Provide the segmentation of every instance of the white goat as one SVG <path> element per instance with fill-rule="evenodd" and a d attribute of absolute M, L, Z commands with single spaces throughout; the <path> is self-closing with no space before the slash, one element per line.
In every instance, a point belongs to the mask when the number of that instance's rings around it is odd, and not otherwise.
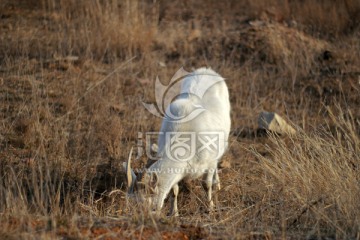
<path fill-rule="evenodd" d="M 143 179 L 146 185 L 150 187 L 155 195 L 154 202 L 157 213 L 160 213 L 165 199 L 172 188 L 174 195 L 172 206 L 172 214 L 178 215 L 177 200 L 177 196 L 179 191 L 178 182 L 186 178 L 194 179 L 203 176 L 206 184 L 210 212 L 213 208 L 212 193 L 212 188 L 213 184 L 220 191 L 220 182 L 217 169 L 219 161 L 226 149 L 231 124 L 230 119 L 230 106 L 228 89 L 224 80 L 221 76 L 212 70 L 207 68 L 200 68 L 184 78 L 181 88 L 181 93 L 169 106 L 166 112 L 170 114 L 163 120 L 158 141 L 158 154 L 159 160 L 152 164 L 147 170 Z M 132 192 L 137 179 L 131 168 L 130 157 L 127 163 L 127 175 L 129 192 Z M 192 116 L 184 120 L 184 116 Z"/>

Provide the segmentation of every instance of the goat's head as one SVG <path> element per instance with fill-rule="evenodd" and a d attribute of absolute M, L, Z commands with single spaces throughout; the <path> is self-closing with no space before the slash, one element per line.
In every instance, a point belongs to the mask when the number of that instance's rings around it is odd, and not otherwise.
<path fill-rule="evenodd" d="M 131 164 L 132 149 L 130 150 L 128 161 L 124 165 L 126 173 L 127 185 L 127 192 L 128 196 L 135 196 L 139 200 L 144 202 L 147 201 L 151 204 L 155 201 L 152 201 L 154 195 L 158 194 L 158 186 L 157 188 L 158 177 L 156 172 L 150 171 L 147 169 L 143 169 L 137 177 L 132 169 Z"/>

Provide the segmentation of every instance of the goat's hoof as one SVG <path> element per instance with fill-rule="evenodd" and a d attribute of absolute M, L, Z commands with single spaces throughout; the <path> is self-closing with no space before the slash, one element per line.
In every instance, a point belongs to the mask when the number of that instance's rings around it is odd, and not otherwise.
<path fill-rule="evenodd" d="M 178 211 L 171 211 L 168 216 L 171 217 L 178 217 L 179 215 Z"/>
<path fill-rule="evenodd" d="M 157 218 L 161 217 L 161 212 L 156 210 L 152 210 L 151 212 L 150 210 L 151 215 Z"/>
<path fill-rule="evenodd" d="M 209 206 L 209 210 L 213 211 L 214 209 L 214 205 L 213 201 L 210 201 Z"/>

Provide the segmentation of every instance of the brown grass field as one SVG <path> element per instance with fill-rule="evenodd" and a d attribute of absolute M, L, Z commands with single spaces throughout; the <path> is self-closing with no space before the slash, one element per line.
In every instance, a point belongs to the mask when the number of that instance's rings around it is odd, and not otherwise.
<path fill-rule="evenodd" d="M 360 239 L 360 4 L 357 0 L 231 0 L 223 1 L 187 0 L 183 1 L 77 0 L 0 0 L 0 239 L 355 239 Z M 224 157 L 220 174 L 223 189 L 216 193 L 216 212 L 207 214 L 205 192 L 199 179 L 180 185 L 179 204 L 180 217 L 166 217 L 170 204 L 166 200 L 162 218 L 155 218 L 144 205 L 126 198 L 126 183 L 122 163 L 127 160 L 131 147 L 137 147 L 138 132 L 158 131 L 162 120 L 154 116 L 143 107 L 142 101 L 154 102 L 154 85 L 157 75 L 165 85 L 182 65 L 188 71 L 204 66 L 211 67 L 225 77 L 230 91 L 232 127 L 229 149 Z M 276 112 L 288 120 L 298 130 L 296 136 L 281 136 L 270 134 L 257 134 L 257 116 L 263 110 Z M 139 167 L 144 166 L 147 160 L 145 156 L 134 163 Z"/>

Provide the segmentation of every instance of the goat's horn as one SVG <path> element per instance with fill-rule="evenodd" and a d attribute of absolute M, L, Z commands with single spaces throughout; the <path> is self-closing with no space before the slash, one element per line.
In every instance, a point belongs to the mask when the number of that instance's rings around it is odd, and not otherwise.
<path fill-rule="evenodd" d="M 128 160 L 126 164 L 126 168 L 127 182 L 128 192 L 131 193 L 132 193 L 134 189 L 133 188 L 136 180 L 136 176 L 134 172 L 132 171 L 131 166 L 131 159 L 133 148 L 131 148 L 129 155 Z"/>

